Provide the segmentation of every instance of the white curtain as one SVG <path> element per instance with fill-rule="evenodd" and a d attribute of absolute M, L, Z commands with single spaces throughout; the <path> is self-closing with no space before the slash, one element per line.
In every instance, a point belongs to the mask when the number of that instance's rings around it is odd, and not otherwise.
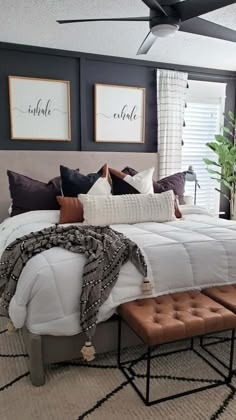
<path fill-rule="evenodd" d="M 186 73 L 166 70 L 157 69 L 157 102 L 158 124 L 158 161 L 159 179 L 181 171 L 182 138 L 183 134 L 184 116 L 185 103 L 186 99 L 188 74 Z"/>

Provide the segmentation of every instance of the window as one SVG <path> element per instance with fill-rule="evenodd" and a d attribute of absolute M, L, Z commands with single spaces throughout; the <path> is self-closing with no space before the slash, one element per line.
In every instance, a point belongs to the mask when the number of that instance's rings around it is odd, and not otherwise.
<path fill-rule="evenodd" d="M 207 142 L 214 140 L 215 134 L 220 132 L 223 120 L 223 116 L 225 101 L 226 84 L 218 83 L 195 81 L 189 81 L 189 88 L 187 96 L 187 107 L 185 111 L 185 125 L 183 138 L 184 144 L 182 150 L 182 170 L 186 171 L 191 164 L 197 176 L 200 187 L 197 190 L 197 204 L 206 208 L 212 213 L 217 214 L 219 211 L 220 194 L 215 189 L 216 185 L 219 189 L 219 185 L 215 181 L 211 179 L 202 158 L 216 159 L 215 154 L 206 145 Z M 185 194 L 194 196 L 194 182 L 186 182 Z"/>

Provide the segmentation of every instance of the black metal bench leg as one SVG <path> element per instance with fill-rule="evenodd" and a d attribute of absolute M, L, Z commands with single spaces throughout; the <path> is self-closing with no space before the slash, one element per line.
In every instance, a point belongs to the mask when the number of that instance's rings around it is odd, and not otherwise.
<path fill-rule="evenodd" d="M 230 355 L 230 359 L 229 370 L 228 375 L 227 382 L 230 383 L 232 379 L 233 371 L 234 354 L 235 337 L 235 329 L 232 330 L 231 338 Z"/>
<path fill-rule="evenodd" d="M 121 342 L 122 326 L 122 320 L 120 316 L 118 319 L 118 346 L 117 359 L 118 367 L 120 367 L 121 363 Z"/>
<path fill-rule="evenodd" d="M 191 338 L 191 340 L 190 349 L 193 350 L 194 348 L 194 338 Z"/>
<path fill-rule="evenodd" d="M 150 345 L 147 349 L 147 362 L 146 379 L 146 405 L 149 405 L 150 403 L 150 379 L 151 361 L 151 350 Z"/>
<path fill-rule="evenodd" d="M 145 404 L 149 406 L 189 395 L 221 386 L 231 383 L 233 373 L 233 369 L 235 338 L 235 328 L 231 332 L 230 360 L 228 365 L 224 364 L 227 369 L 227 374 L 223 373 L 196 349 L 194 345 L 194 336 L 191 340 L 191 345 L 190 349 L 211 367 L 216 372 L 224 379 L 205 381 L 210 383 L 201 387 L 181 392 L 165 397 L 154 400 L 150 400 L 151 371 L 151 358 L 165 356 L 170 353 L 166 353 L 152 356 L 152 347 L 147 345 L 147 352 L 140 357 L 134 360 L 130 360 L 123 362 L 121 360 L 121 347 L 122 325 L 122 318 L 118 317 L 118 345 L 117 362 L 120 369 L 123 373 L 130 384 Z M 146 374 L 136 374 L 132 367 L 141 360 L 145 360 L 147 364 L 146 367 Z M 145 385 L 146 387 L 144 395 L 140 390 L 135 383 L 135 379 L 140 377 L 141 378 L 145 378 Z M 210 354 L 203 346 L 203 349 Z M 181 350 L 185 351 L 186 349 Z"/>
<path fill-rule="evenodd" d="M 211 352 L 208 348 L 209 346 L 213 346 L 220 343 L 221 341 L 219 340 L 215 342 L 213 342 L 208 345 L 209 344 L 204 345 L 204 337 L 201 337 L 200 341 L 200 345 L 203 350 L 212 358 L 215 360 L 225 368 L 228 372 L 228 377 L 226 377 L 226 381 L 229 382 L 231 381 L 232 377 L 233 374 L 236 373 L 236 369 L 233 368 L 233 358 L 234 354 L 235 338 L 235 329 L 231 331 L 231 338 L 223 339 L 222 343 L 223 341 L 227 342 L 226 341 L 230 343 L 230 363 L 224 362 L 217 356 Z"/>

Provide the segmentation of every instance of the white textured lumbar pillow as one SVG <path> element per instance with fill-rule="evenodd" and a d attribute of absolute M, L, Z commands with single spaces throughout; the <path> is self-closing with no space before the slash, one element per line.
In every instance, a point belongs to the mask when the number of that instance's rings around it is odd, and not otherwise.
<path fill-rule="evenodd" d="M 123 224 L 129 224 L 145 222 L 165 222 L 175 220 L 175 200 L 173 191 L 168 191 L 161 194 L 138 194 L 110 196 L 96 196 L 80 194 L 79 198 L 83 205 L 84 215 L 84 223 L 87 224 L 98 225 Z"/>

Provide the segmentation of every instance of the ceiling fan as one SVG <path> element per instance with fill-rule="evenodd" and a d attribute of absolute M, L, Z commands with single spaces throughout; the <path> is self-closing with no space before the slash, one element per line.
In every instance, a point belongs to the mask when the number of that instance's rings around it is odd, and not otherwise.
<path fill-rule="evenodd" d="M 232 4 L 236 2 L 236 0 L 151 0 L 142 0 L 150 9 L 150 14 L 146 17 L 109 18 L 99 19 L 86 19 L 64 20 L 58 20 L 57 22 L 61 24 L 77 23 L 82 22 L 113 21 L 127 21 L 134 22 L 145 21 L 149 22 L 150 31 L 139 48 L 137 54 L 146 54 L 150 49 L 156 40 L 156 39 L 160 37 L 162 38 L 174 34 L 179 31 L 211 37 L 232 42 L 236 42 L 236 32 L 223 26 L 215 24 L 209 21 L 199 18 L 199 16 Z"/>

